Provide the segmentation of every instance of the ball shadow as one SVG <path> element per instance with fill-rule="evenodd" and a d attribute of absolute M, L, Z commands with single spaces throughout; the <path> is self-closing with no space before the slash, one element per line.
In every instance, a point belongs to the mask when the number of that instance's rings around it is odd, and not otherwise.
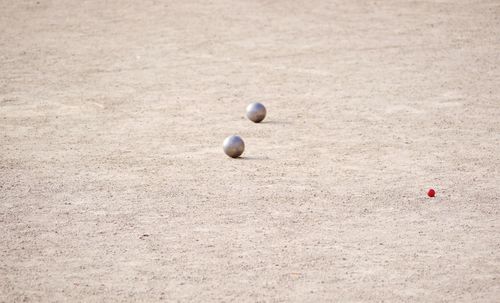
<path fill-rule="evenodd" d="M 292 124 L 291 122 L 287 121 L 280 121 L 273 120 L 269 121 L 263 121 L 257 124 L 262 124 L 279 125 L 287 125 Z"/>
<path fill-rule="evenodd" d="M 267 160 L 270 158 L 266 157 L 262 157 L 248 156 L 243 156 L 245 157 L 240 156 L 240 157 L 234 159 L 236 160 L 245 161 L 262 160 Z"/>

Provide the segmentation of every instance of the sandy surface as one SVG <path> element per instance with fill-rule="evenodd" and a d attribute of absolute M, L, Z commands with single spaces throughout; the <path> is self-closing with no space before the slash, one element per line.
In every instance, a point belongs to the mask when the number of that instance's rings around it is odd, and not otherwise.
<path fill-rule="evenodd" d="M 346 301 L 495 302 L 500 294 L 500 2 L 494 1 L 286 1 L 0 1 L 0 302 L 80 301 L 99 302 L 122 301 Z M 233 160 L 222 154 L 222 140 L 230 134 L 240 134 L 247 144 L 243 159 Z M 247 103 L 262 101 L 269 111 L 264 124 L 253 124 L 243 117 Z M 425 193 L 432 186 L 438 195 L 430 200 Z"/>

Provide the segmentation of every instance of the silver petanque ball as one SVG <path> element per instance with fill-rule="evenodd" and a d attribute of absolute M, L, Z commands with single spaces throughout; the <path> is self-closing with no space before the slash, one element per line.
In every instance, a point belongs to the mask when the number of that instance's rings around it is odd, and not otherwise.
<path fill-rule="evenodd" d="M 230 157 L 235 158 L 239 157 L 244 151 L 245 145 L 243 141 L 240 136 L 235 135 L 233 135 L 226 138 L 223 143 L 223 149 L 226 154 Z"/>
<path fill-rule="evenodd" d="M 246 111 L 246 115 L 248 119 L 256 123 L 258 123 L 265 119 L 266 113 L 266 109 L 263 104 L 256 102 L 257 103 L 252 103 L 247 106 Z"/>

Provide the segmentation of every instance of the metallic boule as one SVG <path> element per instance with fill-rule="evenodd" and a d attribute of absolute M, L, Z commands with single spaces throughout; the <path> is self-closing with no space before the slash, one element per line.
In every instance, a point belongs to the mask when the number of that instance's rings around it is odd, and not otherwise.
<path fill-rule="evenodd" d="M 266 113 L 266 109 L 263 104 L 256 102 L 257 103 L 252 103 L 247 106 L 246 111 L 246 115 L 248 119 L 256 123 L 258 123 L 265 119 Z"/>
<path fill-rule="evenodd" d="M 239 157 L 244 151 L 245 146 L 243 141 L 240 136 L 235 135 L 233 135 L 226 138 L 223 143 L 223 149 L 226 154 L 230 157 L 235 158 Z"/>

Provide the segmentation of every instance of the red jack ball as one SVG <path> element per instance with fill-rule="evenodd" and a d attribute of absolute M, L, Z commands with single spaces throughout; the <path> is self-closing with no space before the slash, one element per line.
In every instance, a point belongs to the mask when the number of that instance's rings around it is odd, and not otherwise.
<path fill-rule="evenodd" d="M 435 197 L 435 190 L 433 189 L 429 189 L 429 191 L 427 193 L 428 196 L 431 197 Z"/>

